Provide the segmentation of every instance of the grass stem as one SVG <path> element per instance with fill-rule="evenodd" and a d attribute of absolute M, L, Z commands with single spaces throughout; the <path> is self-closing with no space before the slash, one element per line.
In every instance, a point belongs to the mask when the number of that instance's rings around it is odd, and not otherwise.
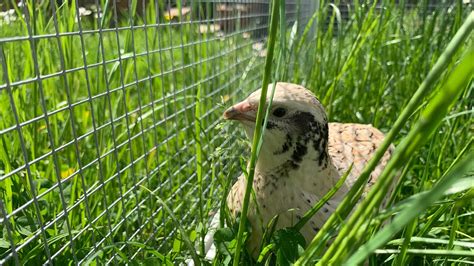
<path fill-rule="evenodd" d="M 280 2 L 281 0 L 273 0 L 272 5 L 270 21 L 270 27 L 267 45 L 267 55 L 265 59 L 265 66 L 264 70 L 261 91 L 261 95 L 256 120 L 256 126 L 253 138 L 251 157 L 249 162 L 246 186 L 238 232 L 237 237 L 236 251 L 234 256 L 233 263 L 234 266 L 238 266 L 239 264 L 241 250 L 243 246 L 243 234 L 246 227 L 248 209 L 249 205 L 250 195 L 253 188 L 253 181 L 255 172 L 255 168 L 258 155 L 257 152 L 262 132 L 262 122 L 265 116 L 267 92 L 272 70 L 273 56 L 275 48 L 275 42 L 277 35 L 278 22 Z"/>

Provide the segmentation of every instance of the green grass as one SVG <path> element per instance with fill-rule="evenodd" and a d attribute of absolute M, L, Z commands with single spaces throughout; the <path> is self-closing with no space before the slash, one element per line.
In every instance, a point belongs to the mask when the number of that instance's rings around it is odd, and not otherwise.
<path fill-rule="evenodd" d="M 472 42 L 473 16 L 459 4 L 451 9 L 432 13 L 426 11 L 424 4 L 413 10 L 404 10 L 385 1 L 382 9 L 377 9 L 375 5 L 359 5 L 349 21 L 341 21 L 339 11 L 336 6 L 322 3 L 320 11 L 314 14 L 314 21 L 321 21 L 328 16 L 339 23 L 337 29 L 330 25 L 328 29 L 321 23 L 316 26 L 315 36 L 311 37 L 308 24 L 294 50 L 287 51 L 293 57 L 282 64 L 287 65 L 288 81 L 302 84 L 311 89 L 319 96 L 326 108 L 332 121 L 370 123 L 386 132 L 390 132 L 384 145 L 379 152 L 380 156 L 392 141 L 400 147 L 372 192 L 348 220 L 341 222 L 340 217 L 346 217 L 360 196 L 362 185 L 375 165 L 377 158 L 361 177 L 359 183 L 340 207 L 337 214 L 323 227 L 309 247 L 302 253 L 297 249 L 298 241 L 294 240 L 294 247 L 290 248 L 279 240 L 282 236 L 277 232 L 275 238 L 265 247 L 260 259 L 263 263 L 272 261 L 271 253 L 275 254 L 277 263 L 293 263 L 290 253 L 303 254 L 296 264 L 303 265 L 318 263 L 322 265 L 347 263 L 351 265 L 367 259 L 374 265 L 382 263 L 397 265 L 418 264 L 440 264 L 447 263 L 462 264 L 472 260 L 474 253 L 472 248 L 460 248 L 452 243 L 472 243 L 472 179 L 472 128 L 472 79 L 474 71 L 472 66 L 474 46 Z M 389 206 L 379 216 L 375 212 L 388 190 L 389 182 L 402 173 Z M 430 239 L 430 245 L 421 245 L 410 240 L 412 236 Z M 404 239 L 395 249 L 383 246 L 391 239 Z M 319 249 L 332 236 L 334 242 L 327 251 Z M 389 227 L 379 232 L 381 223 L 390 223 L 390 217 L 395 218 Z M 458 187 L 457 192 L 443 197 L 450 186 Z M 418 196 L 404 205 L 397 204 L 414 194 Z M 448 244 L 436 245 L 436 239 L 445 239 Z M 465 25 L 454 38 L 464 19 Z M 226 260 L 225 251 L 220 259 Z M 277 78 L 286 74 L 276 73 Z M 357 249 L 365 242 L 364 249 Z"/>
<path fill-rule="evenodd" d="M 54 38 L 56 18 L 59 32 L 76 32 L 81 29 L 74 19 L 76 7 L 63 5 L 53 18 L 47 4 L 33 7 L 33 1 L 27 1 L 30 12 L 30 24 L 35 35 L 53 34 L 49 38 L 13 40 L 17 36 L 29 36 L 24 20 L 0 27 L 0 209 L 11 215 L 0 231 L 0 259 L 8 255 L 12 245 L 23 245 L 18 254 L 21 263 L 38 264 L 45 262 L 48 254 L 56 254 L 54 264 L 83 261 L 98 264 L 112 260 L 118 263 L 161 262 L 175 264 L 200 254 L 208 220 L 224 201 L 226 191 L 247 161 L 241 131 L 229 123 L 221 123 L 220 116 L 225 108 L 262 84 L 263 59 L 255 56 L 251 46 L 254 41 L 232 33 L 222 40 L 213 34 L 197 34 L 198 24 L 169 25 L 156 27 L 97 32 Z M 299 24 L 298 35 L 291 35 L 294 26 L 284 27 L 284 20 L 280 16 L 280 29 L 285 31 L 276 42 L 273 78 L 301 84 L 313 90 L 326 107 L 331 121 L 370 123 L 388 133 L 402 116 L 406 116 L 393 136 L 395 145 L 401 147 L 423 114 L 436 114 L 440 126 L 416 132 L 420 144 L 409 148 L 402 165 L 396 167 L 401 176 L 390 205 L 377 216 L 365 215 L 352 222 L 373 221 L 361 225 L 366 231 L 354 230 L 352 239 L 371 248 L 366 254 L 343 245 L 334 249 L 335 258 L 340 262 L 368 257 L 370 265 L 460 264 L 473 261 L 472 182 L 455 182 L 451 193 L 441 196 L 448 186 L 443 180 L 460 179 L 468 166 L 472 178 L 472 165 L 464 159 L 472 154 L 473 96 L 472 71 L 460 74 L 458 68 L 470 69 L 461 63 L 473 53 L 473 38 L 470 32 L 444 64 L 410 111 L 406 107 L 469 14 L 469 7 L 458 3 L 449 9 L 428 12 L 424 2 L 414 9 L 404 9 L 385 0 L 383 10 L 357 2 L 349 20 L 341 20 L 336 6 L 323 2 L 314 17 L 315 28 Z M 163 8 L 162 3 L 151 2 L 143 16 L 122 13 L 114 23 L 114 7 L 104 11 L 102 22 L 85 16 L 80 25 L 84 31 L 97 29 L 101 23 L 106 29 L 116 22 L 120 27 L 168 22 L 155 12 Z M 252 263 L 247 254 L 234 258 L 237 228 L 232 226 L 221 235 L 217 264 L 240 260 L 244 264 Z M 322 257 L 316 248 L 309 248 L 302 259 L 317 263 Z M 445 97 L 445 87 L 460 79 L 457 75 L 463 75 L 467 83 L 451 87 L 455 96 Z M 397 229 L 388 233 L 380 229 L 380 224 L 391 216 Z M 447 100 L 446 115 L 431 105 L 441 99 Z M 270 242 L 264 260 L 281 248 L 277 242 Z M 40 73 L 42 82 L 21 83 L 35 78 Z M 326 27 L 323 22 L 328 16 L 335 26 Z M 26 125 L 15 129 L 16 120 Z M 49 114 L 47 123 L 42 116 L 46 110 Z M 414 204 L 417 200 L 426 203 L 424 207 Z M 336 234 L 344 226 L 329 232 Z M 200 64 L 182 68 L 201 60 Z M 60 215 L 66 208 L 67 218 Z M 25 169 L 25 156 L 30 165 Z"/>
<path fill-rule="evenodd" d="M 175 260 L 183 259 L 186 248 L 171 219 L 147 188 L 166 201 L 195 242 L 205 232 L 204 225 L 216 203 L 210 199 L 216 197 L 218 181 L 230 179 L 237 164 L 226 163 L 213 152 L 225 139 L 219 135 L 220 128 L 215 128 L 224 107 L 221 100 L 239 95 L 241 85 L 256 88 L 261 59 L 255 58 L 251 39 L 244 39 L 241 33 L 232 33 L 224 40 L 213 34 L 198 34 L 199 24 L 170 25 L 150 8 L 146 12 L 145 21 L 132 14 L 123 14 L 114 22 L 113 8 L 104 12 L 104 19 L 99 22 L 91 16 L 83 17 L 80 25 L 74 22 L 75 6 L 61 6 L 54 19 L 46 6 L 34 6 L 30 0 L 31 17 L 29 22 L 35 35 L 54 34 L 47 38 L 14 41 L 15 36 L 28 36 L 25 19 L 0 27 L 2 41 L 0 48 L 2 63 L 0 101 L 0 191 L 2 206 L 7 214 L 16 213 L 8 218 L 10 234 L 3 230 L 0 234 L 0 259 L 7 255 L 12 244 L 19 246 L 25 244 L 18 253 L 21 263 L 39 263 L 59 252 L 52 262 L 62 264 L 94 258 L 93 262 L 105 262 L 120 250 L 114 260 L 156 258 L 149 246 Z M 128 26 L 131 15 L 135 18 L 134 25 L 162 23 L 145 29 L 94 32 L 54 38 L 55 32 L 91 31 L 98 28 L 98 24 Z M 17 84 L 35 78 L 39 72 L 43 81 Z M 15 115 L 23 125 L 17 133 Z M 60 215 L 65 209 L 68 213 L 67 219 Z M 41 115 L 49 113 L 47 122 Z M 25 169 L 25 156 L 30 165 Z M 36 198 L 37 205 L 29 202 Z M 48 227 L 43 233 L 40 226 Z M 243 72 L 248 78 L 242 80 Z M 38 63 L 35 69 L 35 56 Z"/>

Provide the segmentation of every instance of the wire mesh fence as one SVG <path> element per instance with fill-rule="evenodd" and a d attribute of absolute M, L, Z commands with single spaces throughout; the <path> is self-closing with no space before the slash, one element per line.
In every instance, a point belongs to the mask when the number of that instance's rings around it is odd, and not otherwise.
<path fill-rule="evenodd" d="M 178 232 L 177 220 L 192 240 L 196 239 L 221 198 L 220 188 L 241 170 L 238 159 L 225 157 L 220 151 L 237 148 L 235 140 L 221 134 L 220 115 L 224 105 L 239 94 L 259 87 L 261 68 L 265 54 L 264 43 L 268 24 L 269 2 L 264 0 L 242 1 L 89 0 L 85 1 L 28 0 L 3 3 L 0 21 L 0 183 L 0 264 L 80 264 L 88 262 L 120 263 L 155 256 L 156 252 L 181 254 L 185 246 Z M 289 24 L 307 22 L 316 4 L 309 0 L 286 2 L 286 16 Z M 173 212 L 166 212 L 156 198 L 161 198 Z"/>

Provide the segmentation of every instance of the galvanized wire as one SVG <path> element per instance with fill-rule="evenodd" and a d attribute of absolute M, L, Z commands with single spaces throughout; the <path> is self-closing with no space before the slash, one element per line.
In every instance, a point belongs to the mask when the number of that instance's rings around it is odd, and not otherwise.
<path fill-rule="evenodd" d="M 147 189 L 164 199 L 189 233 L 198 231 L 201 221 L 208 221 L 222 197 L 222 180 L 236 176 L 240 170 L 237 159 L 218 151 L 240 149 L 235 138 L 225 135 L 228 125 L 222 125 L 220 115 L 225 106 L 259 86 L 264 49 L 260 47 L 266 39 L 269 2 L 261 0 L 245 1 L 185 1 L 180 9 L 175 1 L 109 1 L 110 6 L 103 6 L 100 0 L 88 1 L 96 6 L 95 19 L 87 21 L 80 15 L 82 0 L 59 4 L 56 0 L 34 1 L 21 1 L 16 11 L 17 21 L 0 24 L 0 60 L 1 64 L 0 101 L 4 116 L 0 122 L 0 217 L 0 264 L 82 264 L 88 262 L 120 264 L 147 258 L 149 248 L 166 255 L 176 252 L 186 253 L 173 221 Z M 303 26 L 316 8 L 312 0 L 287 1 L 287 21 L 291 25 L 298 19 Z M 197 186 L 195 122 L 201 126 L 201 148 L 204 155 L 202 189 Z M 204 108 L 200 118 L 194 117 L 198 87 L 202 89 L 200 103 Z M 7 31 L 5 27 L 18 27 L 18 31 Z M 42 18 L 40 12 L 44 12 L 50 17 Z M 199 202 L 200 191 L 205 202 Z M 147 12 L 156 15 L 149 19 Z"/>

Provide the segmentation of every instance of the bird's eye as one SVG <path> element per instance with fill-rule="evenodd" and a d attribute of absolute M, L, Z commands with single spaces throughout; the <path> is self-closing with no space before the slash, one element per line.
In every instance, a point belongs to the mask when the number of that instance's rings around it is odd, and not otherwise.
<path fill-rule="evenodd" d="M 273 111 L 273 115 L 276 117 L 281 117 L 285 116 L 286 112 L 287 112 L 285 108 L 279 107 L 277 108 Z"/>

